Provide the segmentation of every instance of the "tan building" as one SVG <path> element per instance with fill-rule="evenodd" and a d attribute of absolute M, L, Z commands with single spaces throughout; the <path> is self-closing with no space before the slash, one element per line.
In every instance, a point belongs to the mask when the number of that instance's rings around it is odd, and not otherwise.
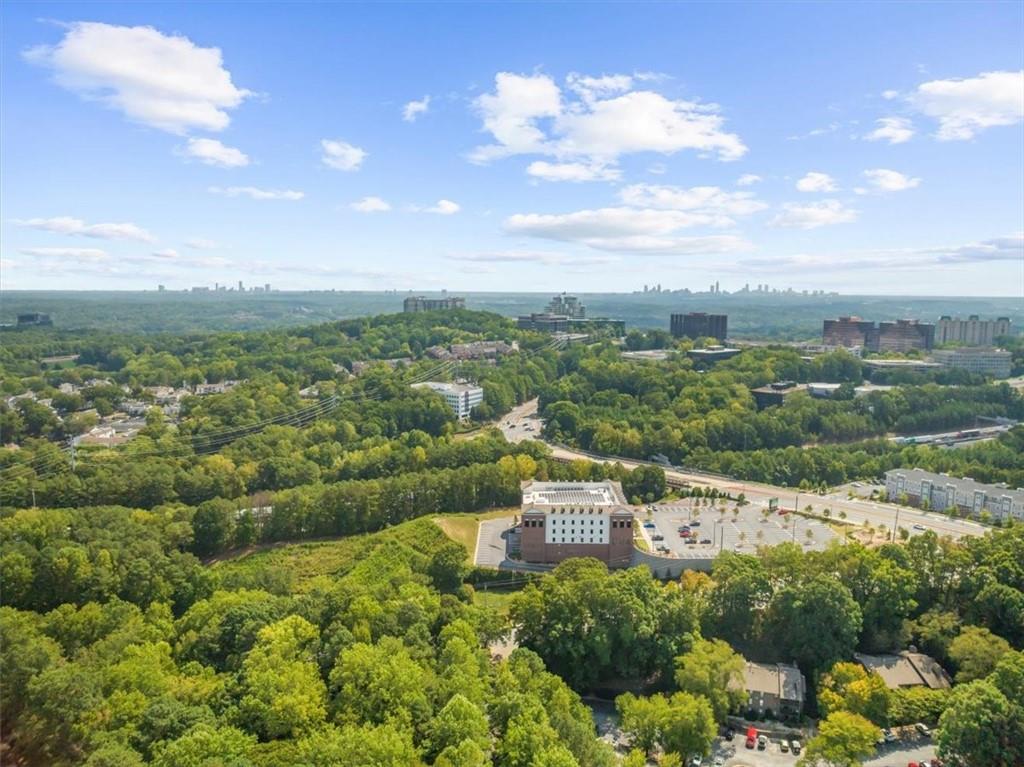
<path fill-rule="evenodd" d="M 904 651 L 898 654 L 874 655 L 854 654 L 855 659 L 868 671 L 877 673 L 890 689 L 898 689 L 925 686 L 931 689 L 946 689 L 951 686 L 950 679 L 945 670 L 931 657 L 921 653 Z"/>
<path fill-rule="evenodd" d="M 625 501 L 620 483 L 609 481 L 597 482 L 529 482 L 523 486 L 521 542 L 520 548 L 523 561 L 546 564 L 555 564 L 572 557 L 593 557 L 601 560 L 611 567 L 628 567 L 632 561 L 634 516 Z"/>
<path fill-rule="evenodd" d="M 1008 317 L 1000 317 L 994 320 L 981 320 L 978 315 L 971 315 L 965 320 L 944 315 L 938 320 L 935 340 L 937 344 L 960 343 L 970 346 L 992 346 L 997 338 L 1011 334 L 1012 323 Z"/>
<path fill-rule="evenodd" d="M 796 666 L 785 664 L 767 664 L 747 662 L 744 674 L 744 685 L 748 695 L 748 707 L 760 713 L 770 711 L 776 715 L 784 713 L 798 713 L 802 710 L 806 695 L 806 683 L 803 675 Z"/>

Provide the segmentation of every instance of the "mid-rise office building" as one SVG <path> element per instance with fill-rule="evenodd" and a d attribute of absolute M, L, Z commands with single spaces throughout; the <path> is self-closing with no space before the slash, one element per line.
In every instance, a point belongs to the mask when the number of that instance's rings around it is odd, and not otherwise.
<path fill-rule="evenodd" d="M 442 396 L 453 411 L 458 419 L 463 420 L 470 418 L 472 409 L 483 402 L 483 389 L 478 386 L 461 382 L 454 383 L 442 382 L 422 382 L 424 383 L 413 384 L 413 388 L 428 388 Z"/>
<path fill-rule="evenodd" d="M 965 320 L 944 315 L 939 320 L 936 327 L 935 343 L 939 345 L 950 343 L 958 343 L 970 346 L 977 346 L 986 347 L 993 346 L 997 337 L 1011 335 L 1012 329 L 1010 318 L 1000 317 L 994 320 L 981 320 L 978 315 L 971 315 Z"/>
<path fill-rule="evenodd" d="M 554 315 L 563 315 L 571 319 L 584 319 L 586 315 L 586 307 L 579 300 L 576 296 L 569 295 L 563 293 L 552 298 L 546 309 L 547 313 Z"/>
<path fill-rule="evenodd" d="M 877 347 L 872 351 L 887 352 L 905 352 L 917 349 L 924 350 L 931 350 L 934 344 L 935 324 L 923 323 L 916 320 L 903 319 L 890 322 L 880 322 L 878 326 L 878 336 Z"/>
<path fill-rule="evenodd" d="M 634 516 L 626 503 L 620 483 L 611 481 L 595 482 L 534 482 L 525 483 L 522 493 L 522 519 L 520 549 L 523 560 L 531 563 L 555 564 L 572 557 L 596 557 L 611 567 L 628 567 L 632 561 Z"/>
<path fill-rule="evenodd" d="M 17 315 L 17 327 L 43 326 L 53 326 L 52 318 L 47 314 L 36 312 L 30 313 L 22 313 Z"/>
<path fill-rule="evenodd" d="M 998 349 L 973 347 L 936 350 L 932 353 L 933 360 L 944 367 L 963 369 L 970 372 L 990 376 L 994 378 L 1007 378 L 1011 375 L 1012 363 L 1012 352 Z"/>
<path fill-rule="evenodd" d="M 517 328 L 545 333 L 568 333 L 570 329 L 570 320 L 568 316 L 546 313 L 530 313 L 532 314 L 519 316 L 517 320 Z"/>
<path fill-rule="evenodd" d="M 465 309 L 465 299 L 460 297 L 427 298 L 423 296 L 410 296 L 404 299 L 403 306 L 403 311 L 407 313 L 426 312 L 431 311 Z"/>
<path fill-rule="evenodd" d="M 893 469 L 885 473 L 887 498 L 892 501 L 904 500 L 915 507 L 925 505 L 929 508 L 944 511 L 955 507 L 959 513 L 978 516 L 987 511 L 996 520 L 1000 521 L 1011 518 L 1017 521 L 1024 520 L 1024 489 L 1013 489 L 1001 484 L 988 484 L 977 482 L 970 478 L 957 478 L 947 475 L 915 469 Z"/>
<path fill-rule="evenodd" d="M 904 352 L 916 349 L 929 350 L 934 346 L 935 332 L 935 325 L 908 319 L 876 323 L 854 316 L 823 320 L 822 345 L 850 348 L 859 347 L 872 352 Z"/>
<path fill-rule="evenodd" d="M 692 312 L 683 314 L 671 314 L 670 321 L 670 329 L 673 337 L 695 339 L 708 337 L 716 339 L 720 344 L 724 344 L 727 336 L 727 315 L 711 314 L 700 312 Z"/>

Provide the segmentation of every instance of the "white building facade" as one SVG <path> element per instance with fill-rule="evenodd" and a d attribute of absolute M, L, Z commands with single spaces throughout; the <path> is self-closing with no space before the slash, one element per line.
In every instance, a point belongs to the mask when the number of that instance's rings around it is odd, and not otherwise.
<path fill-rule="evenodd" d="M 969 478 L 957 478 L 918 469 L 895 469 L 886 472 L 886 491 L 888 500 L 897 501 L 905 495 L 909 503 L 919 507 L 925 505 L 934 510 L 945 511 L 955 506 L 960 513 L 978 516 L 987 511 L 994 520 L 1002 521 L 1008 519 L 1024 522 L 1024 489 L 1013 489 L 1003 485 L 984 484 Z"/>
<path fill-rule="evenodd" d="M 453 411 L 458 419 L 463 420 L 470 418 L 472 409 L 483 402 L 483 391 L 481 387 L 465 383 L 431 382 L 425 382 L 418 384 L 414 384 L 412 388 L 428 388 L 442 396 Z"/>

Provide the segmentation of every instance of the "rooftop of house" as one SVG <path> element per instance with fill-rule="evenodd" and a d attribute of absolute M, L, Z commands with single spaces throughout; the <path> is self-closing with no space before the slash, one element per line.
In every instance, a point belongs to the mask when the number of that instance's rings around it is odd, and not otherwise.
<path fill-rule="evenodd" d="M 893 689 L 920 686 L 926 686 L 932 689 L 944 689 L 950 687 L 950 680 L 948 675 L 938 662 L 929 656 L 921 653 L 904 651 L 898 654 L 874 655 L 855 654 L 855 658 L 869 671 L 878 673 L 889 688 Z"/>
<path fill-rule="evenodd" d="M 781 700 L 792 701 L 803 701 L 806 693 L 806 684 L 803 674 L 795 666 L 784 664 L 767 664 L 747 662 L 744 675 L 745 683 L 745 688 L 748 692 L 775 695 Z"/>

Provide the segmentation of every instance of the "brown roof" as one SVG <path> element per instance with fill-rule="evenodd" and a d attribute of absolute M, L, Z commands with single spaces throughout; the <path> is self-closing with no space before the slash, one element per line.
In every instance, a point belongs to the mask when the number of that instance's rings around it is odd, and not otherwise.
<path fill-rule="evenodd" d="M 920 686 L 926 686 L 932 689 L 944 689 L 950 687 L 949 675 L 933 658 L 924 654 L 904 651 L 898 654 L 878 655 L 855 654 L 855 658 L 869 671 L 878 673 L 889 688 L 893 689 Z"/>

